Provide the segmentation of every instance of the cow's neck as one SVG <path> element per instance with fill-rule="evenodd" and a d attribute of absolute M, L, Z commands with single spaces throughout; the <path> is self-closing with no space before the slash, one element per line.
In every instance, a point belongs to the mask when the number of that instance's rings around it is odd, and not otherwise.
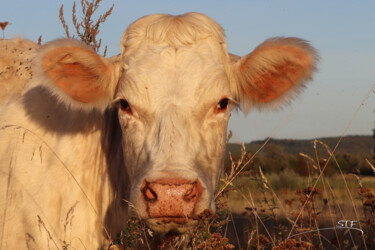
<path fill-rule="evenodd" d="M 33 125 L 33 129 L 55 152 L 64 163 L 79 184 L 83 190 L 89 190 L 93 197 L 88 197 L 94 206 L 105 227 L 113 234 L 120 232 L 125 222 L 127 211 L 126 196 L 129 192 L 127 184 L 129 183 L 124 164 L 123 151 L 121 141 L 122 136 L 118 121 L 116 110 L 109 108 L 103 112 L 95 110 L 90 111 L 76 110 L 70 108 L 60 102 L 57 98 L 53 96 L 43 87 L 38 86 L 28 90 L 23 96 L 23 104 L 25 111 Z M 75 151 L 74 148 L 81 149 L 82 152 Z M 80 147 L 75 147 L 77 143 Z"/>
<path fill-rule="evenodd" d="M 106 165 L 107 163 L 109 177 L 112 189 L 114 192 L 115 196 L 111 205 L 107 210 L 106 217 L 107 228 L 112 228 L 113 232 L 110 233 L 116 234 L 121 231 L 126 223 L 127 209 L 130 191 L 130 182 L 126 169 L 123 155 L 122 138 L 122 133 L 118 119 L 118 110 L 108 108 L 104 113 L 104 120 L 101 135 L 101 140 L 103 151 L 105 155 Z"/>

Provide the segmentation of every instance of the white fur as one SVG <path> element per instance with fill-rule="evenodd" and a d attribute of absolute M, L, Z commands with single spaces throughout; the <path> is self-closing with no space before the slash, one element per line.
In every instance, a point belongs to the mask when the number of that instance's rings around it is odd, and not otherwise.
<path fill-rule="evenodd" d="M 190 13 L 181 16 L 157 15 L 144 17 L 131 25 L 122 37 L 122 54 L 109 60 L 99 56 L 95 57 L 84 44 L 71 40 L 60 40 L 48 44 L 39 50 L 35 64 L 36 76 L 26 89 L 21 97 L 14 98 L 0 109 L 0 184 L 0 249 L 35 248 L 39 249 L 60 248 L 68 244 L 73 248 L 95 249 L 108 243 L 108 237 L 104 229 L 113 237 L 126 222 L 128 200 L 132 205 L 131 213 L 135 213 L 148 221 L 151 227 L 161 232 L 173 228 L 182 232 L 191 229 L 194 223 L 183 226 L 169 225 L 156 225 L 154 220 L 148 217 L 139 187 L 144 180 L 151 181 L 162 178 L 184 178 L 192 181 L 199 180 L 203 188 L 201 200 L 196 207 L 196 214 L 207 208 L 215 209 L 214 194 L 223 165 L 226 132 L 231 108 L 237 103 L 256 105 L 250 96 L 243 95 L 239 90 L 248 84 L 242 81 L 245 77 L 238 77 L 239 66 L 243 60 L 227 53 L 222 28 L 204 14 Z M 44 56 L 52 49 L 75 47 L 82 49 L 76 61 L 95 67 L 84 55 L 110 66 L 111 76 L 102 80 L 107 96 L 97 102 L 85 104 L 72 100 L 70 96 L 54 85 L 53 79 L 49 79 L 39 67 Z M 222 97 L 232 99 L 229 110 L 220 112 L 214 111 Z M 315 53 L 311 48 L 298 40 L 292 39 L 290 45 L 300 47 L 314 59 Z M 131 104 L 132 114 L 117 109 L 119 99 L 125 99 Z M 303 81 L 309 79 L 314 68 L 313 64 L 307 67 Z M 263 67 L 272 68 L 266 61 L 276 61 L 264 55 Z M 298 83 L 290 92 L 296 92 L 305 85 Z"/>

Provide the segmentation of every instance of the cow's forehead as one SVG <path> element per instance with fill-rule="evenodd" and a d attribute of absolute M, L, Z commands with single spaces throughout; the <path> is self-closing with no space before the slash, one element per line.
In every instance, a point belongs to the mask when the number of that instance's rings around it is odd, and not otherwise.
<path fill-rule="evenodd" d="M 176 47 L 160 44 L 150 44 L 146 42 L 138 47 L 138 49 L 124 59 L 124 73 L 120 83 L 118 96 L 127 98 L 131 102 L 140 106 L 149 105 L 156 107 L 159 105 L 165 106 L 165 104 L 182 105 L 194 105 L 215 102 L 224 95 L 229 95 L 229 87 L 227 73 L 228 62 L 227 55 L 222 46 L 213 39 L 206 39 L 192 45 Z"/>

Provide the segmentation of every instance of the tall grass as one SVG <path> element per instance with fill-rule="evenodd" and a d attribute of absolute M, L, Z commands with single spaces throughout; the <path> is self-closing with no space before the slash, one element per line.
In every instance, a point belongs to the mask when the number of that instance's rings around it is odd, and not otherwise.
<path fill-rule="evenodd" d="M 71 35 L 69 31 L 69 27 L 66 22 L 64 16 L 63 5 L 61 5 L 59 12 L 59 17 L 65 31 L 67 37 L 75 38 L 76 36 L 82 41 L 93 48 L 98 53 L 101 46 L 102 40 L 97 37 L 100 31 L 100 25 L 105 22 L 109 15 L 111 15 L 114 5 L 111 6 L 104 14 L 100 15 L 96 21 L 92 19 L 94 14 L 97 10 L 102 0 L 94 0 L 90 1 L 86 0 L 81 0 L 82 20 L 78 21 L 77 17 L 76 8 L 76 2 L 73 3 L 72 14 L 72 19 L 73 25 L 75 29 L 76 35 Z M 103 54 L 106 57 L 107 47 L 106 45 Z"/>

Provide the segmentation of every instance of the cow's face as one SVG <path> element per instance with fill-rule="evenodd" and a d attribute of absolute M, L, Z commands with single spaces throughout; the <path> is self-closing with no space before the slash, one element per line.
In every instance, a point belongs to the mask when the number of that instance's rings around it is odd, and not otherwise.
<path fill-rule="evenodd" d="M 227 126 L 231 108 L 239 103 L 245 111 L 252 106 L 258 107 L 271 106 L 289 99 L 303 87 L 305 81 L 310 79 L 317 59 L 316 53 L 305 41 L 294 38 L 279 38 L 267 40 L 248 55 L 241 58 L 227 54 L 223 31 L 213 20 L 204 15 L 196 13 L 191 13 L 181 16 L 154 15 L 145 17 L 132 24 L 124 34 L 122 41 L 122 54 L 117 60 L 108 60 L 99 56 L 83 45 L 71 40 L 65 40 L 45 46 L 40 52 L 37 62 L 41 69 L 38 73 L 45 77 L 46 85 L 68 104 L 78 108 L 106 107 L 109 102 L 118 107 L 118 115 L 123 135 L 124 160 L 131 182 L 130 206 L 132 213 L 146 220 L 150 227 L 160 232 L 176 231 L 183 232 L 195 225 L 194 217 L 205 209 L 215 210 L 214 195 L 222 169 Z"/>
<path fill-rule="evenodd" d="M 146 218 L 154 228 L 168 230 L 183 222 L 194 223 L 192 217 L 206 208 L 215 209 L 214 194 L 222 168 L 227 126 L 232 99 L 228 77 L 227 56 L 220 45 L 213 38 L 193 44 L 176 48 L 170 46 L 142 44 L 138 49 L 125 58 L 124 72 L 120 80 L 116 99 L 119 106 L 119 119 L 124 136 L 123 141 L 125 160 L 133 182 L 130 201 L 134 206 L 141 217 Z"/>

